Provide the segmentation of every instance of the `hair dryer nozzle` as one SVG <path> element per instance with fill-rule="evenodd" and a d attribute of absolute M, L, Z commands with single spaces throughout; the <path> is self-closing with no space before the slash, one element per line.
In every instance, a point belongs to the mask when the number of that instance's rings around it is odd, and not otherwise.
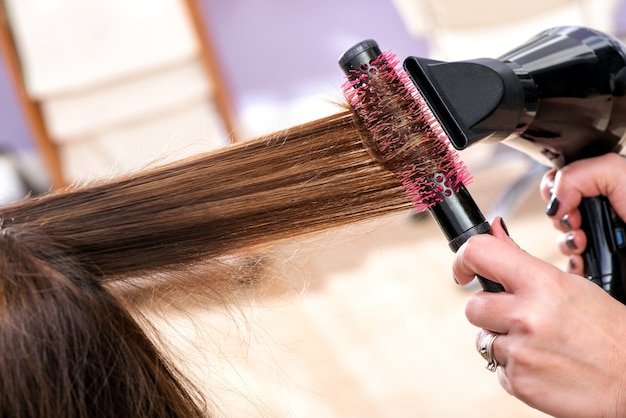
<path fill-rule="evenodd" d="M 620 150 L 622 138 L 626 132 L 626 53 L 623 44 L 609 35 L 590 29 L 579 27 L 557 27 L 543 32 L 498 59 L 482 59 L 454 62 L 443 62 L 413 57 L 405 59 L 405 68 L 457 149 L 462 149 L 482 139 L 501 140 L 513 133 L 511 145 L 523 148 L 526 153 L 547 164 L 559 167 L 575 160 Z"/>
<path fill-rule="evenodd" d="M 517 129 L 523 119 L 525 94 L 523 87 L 512 68 L 495 59 L 481 59 L 450 63 L 409 56 L 404 62 L 404 66 L 453 144 L 458 149 L 463 149 L 479 140 L 497 133 L 499 137 L 493 139 L 502 139 Z"/>

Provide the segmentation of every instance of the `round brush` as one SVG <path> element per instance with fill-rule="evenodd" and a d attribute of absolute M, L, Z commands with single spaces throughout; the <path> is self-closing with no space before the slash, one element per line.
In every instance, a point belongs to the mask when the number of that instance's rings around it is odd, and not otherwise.
<path fill-rule="evenodd" d="M 395 55 L 388 52 L 382 53 L 375 40 L 366 40 L 349 49 L 338 61 L 347 78 L 342 89 L 356 118 L 356 124 L 366 147 L 375 161 L 394 173 L 401 182 L 408 196 L 419 211 L 428 210 L 436 221 L 447 238 L 451 249 L 456 252 L 470 236 L 482 233 L 491 233 L 491 228 L 463 183 L 471 180 L 471 175 L 455 150 L 451 148 L 448 138 L 407 74 L 401 69 Z M 504 291 L 503 286 L 485 278 L 477 277 L 484 290 L 493 292 Z"/>

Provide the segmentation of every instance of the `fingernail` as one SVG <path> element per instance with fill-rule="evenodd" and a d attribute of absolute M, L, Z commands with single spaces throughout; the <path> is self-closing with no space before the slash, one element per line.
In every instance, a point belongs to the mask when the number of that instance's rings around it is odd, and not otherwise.
<path fill-rule="evenodd" d="M 572 250 L 577 250 L 578 248 L 575 243 L 574 240 L 574 235 L 573 233 L 569 233 L 566 237 L 566 238 L 565 242 L 568 248 Z"/>
<path fill-rule="evenodd" d="M 459 283 L 458 279 L 454 276 L 453 275 L 453 279 L 456 284 L 459 285 Z"/>
<path fill-rule="evenodd" d="M 575 270 L 576 269 L 576 265 L 574 261 L 573 257 L 569 257 L 568 262 L 569 267 L 571 270 Z"/>
<path fill-rule="evenodd" d="M 510 236 L 509 231 L 505 222 L 503 218 L 500 218 L 500 223 L 502 228 L 508 236 Z"/>
<path fill-rule="evenodd" d="M 545 213 L 549 216 L 554 216 L 557 212 L 559 208 L 560 202 L 557 197 L 553 195 L 548 204 Z"/>
<path fill-rule="evenodd" d="M 569 222 L 569 218 L 567 214 L 560 219 L 560 223 L 563 228 L 568 231 L 572 230 L 572 227 L 570 223 Z"/>

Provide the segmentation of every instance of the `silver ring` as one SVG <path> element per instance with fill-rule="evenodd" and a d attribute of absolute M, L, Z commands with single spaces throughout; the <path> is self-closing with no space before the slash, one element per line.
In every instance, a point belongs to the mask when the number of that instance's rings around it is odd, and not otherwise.
<path fill-rule="evenodd" d="M 495 339 L 501 334 L 490 331 L 485 331 L 481 336 L 478 346 L 478 351 L 481 355 L 487 362 L 486 369 L 494 373 L 500 365 L 494 357 L 493 354 L 493 344 Z"/>

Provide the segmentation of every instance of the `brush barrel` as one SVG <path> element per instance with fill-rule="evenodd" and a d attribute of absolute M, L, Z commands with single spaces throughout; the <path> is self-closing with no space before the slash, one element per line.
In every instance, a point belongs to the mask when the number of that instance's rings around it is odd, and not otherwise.
<path fill-rule="evenodd" d="M 431 207 L 429 211 L 448 240 L 449 246 L 453 252 L 457 252 L 460 247 L 472 236 L 479 234 L 491 234 L 491 227 L 484 217 L 471 195 L 463 185 L 458 190 Z M 477 275 L 477 279 L 485 291 L 492 292 L 499 292 L 504 291 L 504 287 L 500 284 L 492 281 L 481 276 Z"/>
<path fill-rule="evenodd" d="M 429 210 L 431 214 L 448 240 L 450 247 L 454 253 L 473 235 L 484 233 L 491 233 L 491 229 L 489 224 L 466 188 L 463 185 L 459 190 L 446 197 L 440 202 L 432 206 Z"/>

